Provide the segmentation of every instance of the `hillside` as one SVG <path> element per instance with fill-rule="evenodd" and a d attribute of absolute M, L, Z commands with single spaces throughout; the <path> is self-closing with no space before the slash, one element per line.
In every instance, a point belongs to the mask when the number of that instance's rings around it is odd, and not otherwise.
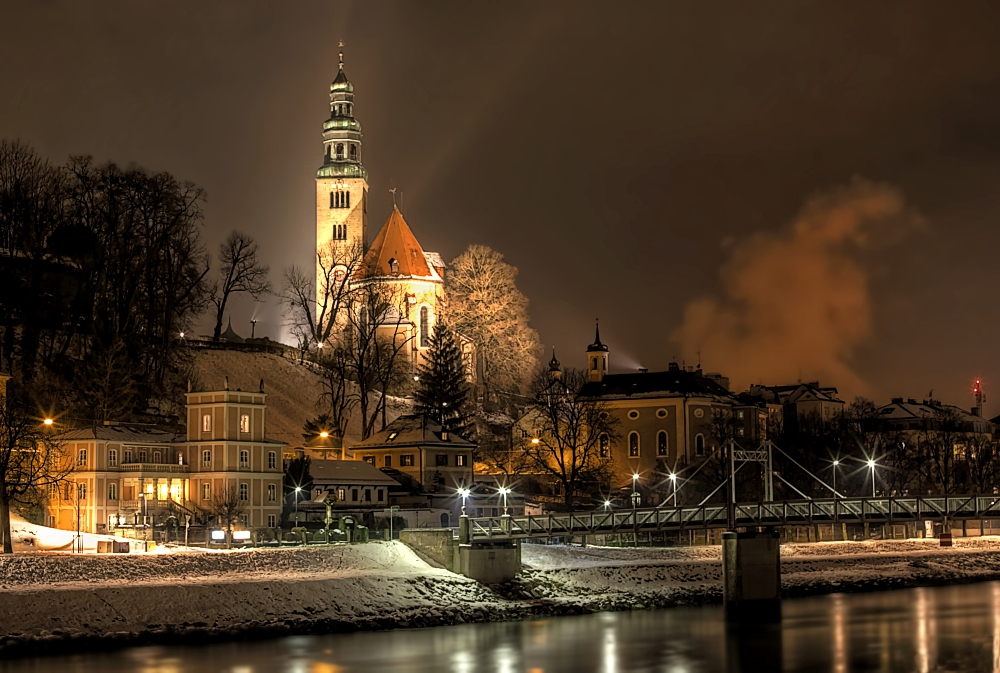
<path fill-rule="evenodd" d="M 227 375 L 230 389 L 257 391 L 261 378 L 267 395 L 266 433 L 269 438 L 285 442 L 292 446 L 300 446 L 302 442 L 302 427 L 305 421 L 318 415 L 317 401 L 322 391 L 320 375 L 314 370 L 315 365 L 269 353 L 228 350 L 191 349 L 193 384 L 196 390 L 222 389 Z M 349 422 L 345 444 L 349 446 L 361 440 L 361 423 L 356 412 Z M 409 410 L 409 400 L 390 398 L 388 417 L 390 421 Z"/>

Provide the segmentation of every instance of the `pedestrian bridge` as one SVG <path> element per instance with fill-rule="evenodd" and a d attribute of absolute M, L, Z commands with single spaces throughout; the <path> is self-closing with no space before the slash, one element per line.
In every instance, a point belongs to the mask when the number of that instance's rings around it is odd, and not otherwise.
<path fill-rule="evenodd" d="M 959 520 L 1000 519 L 1000 495 L 981 496 L 931 496 L 784 501 L 735 504 L 735 528 L 841 523 L 900 524 L 930 520 Z M 641 532 L 670 532 L 694 529 L 729 528 L 728 506 L 723 504 L 688 507 L 666 507 L 566 513 L 558 514 L 469 518 L 469 541 L 473 543 L 517 539 L 596 535 Z"/>

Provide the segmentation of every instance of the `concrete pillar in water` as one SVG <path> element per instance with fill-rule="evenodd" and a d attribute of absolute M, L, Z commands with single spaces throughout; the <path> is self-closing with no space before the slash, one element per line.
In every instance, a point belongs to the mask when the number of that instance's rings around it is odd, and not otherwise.
<path fill-rule="evenodd" d="M 748 532 L 744 533 L 728 532 L 723 533 L 723 575 L 724 603 L 727 620 L 737 622 L 775 622 L 781 620 L 780 593 L 781 589 L 780 568 L 780 539 L 778 533 L 771 529 L 764 532 Z"/>

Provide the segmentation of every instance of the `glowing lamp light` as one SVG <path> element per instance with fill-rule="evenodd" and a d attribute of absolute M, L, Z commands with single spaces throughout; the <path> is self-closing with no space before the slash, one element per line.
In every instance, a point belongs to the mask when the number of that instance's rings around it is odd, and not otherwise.
<path fill-rule="evenodd" d="M 179 337 L 183 339 L 184 337 L 185 339 L 185 333 L 186 332 L 182 331 L 179 333 Z"/>
<path fill-rule="evenodd" d="M 241 530 L 239 531 L 234 531 L 232 535 L 234 540 L 249 540 L 251 534 L 249 530 Z"/>
<path fill-rule="evenodd" d="M 468 498 L 471 493 L 470 489 L 466 488 L 459 488 L 457 492 L 463 498 Z"/>
<path fill-rule="evenodd" d="M 302 487 L 298 486 L 294 488 L 296 493 L 300 493 L 302 491 Z"/>
<path fill-rule="evenodd" d="M 839 465 L 839 460 L 835 459 L 832 463 L 833 466 L 836 467 Z"/>
<path fill-rule="evenodd" d="M 325 438 L 329 437 L 329 433 L 326 431 L 322 431 L 318 434 L 321 438 Z"/>
<path fill-rule="evenodd" d="M 535 437 L 537 438 L 532 438 L 531 443 L 534 445 L 536 445 L 540 443 L 540 442 L 539 438 Z"/>
<path fill-rule="evenodd" d="M 873 459 L 869 459 L 867 462 L 867 466 L 872 469 L 874 469 L 876 465 L 875 461 Z"/>
<path fill-rule="evenodd" d="M 511 493 L 511 489 L 507 487 L 500 487 L 499 492 L 499 493 L 503 495 L 507 495 Z"/>
<path fill-rule="evenodd" d="M 54 424 L 54 420 L 51 418 L 46 418 L 43 420 L 43 424 L 47 426 L 51 426 Z"/>
<path fill-rule="evenodd" d="M 677 477 L 678 476 L 674 473 L 670 473 L 668 476 L 671 482 L 672 480 L 672 482 L 676 481 Z"/>
<path fill-rule="evenodd" d="M 611 501 L 609 500 L 605 500 L 604 503 L 604 507 L 607 508 L 611 506 Z"/>
<path fill-rule="evenodd" d="M 325 345 L 321 342 L 320 341 L 317 345 L 317 348 L 322 349 L 324 346 Z"/>
<path fill-rule="evenodd" d="M 637 481 L 640 477 L 638 473 L 634 473 L 632 476 L 633 481 Z"/>
<path fill-rule="evenodd" d="M 224 530 L 212 530 L 211 536 L 213 540 L 224 540 L 226 535 Z"/>

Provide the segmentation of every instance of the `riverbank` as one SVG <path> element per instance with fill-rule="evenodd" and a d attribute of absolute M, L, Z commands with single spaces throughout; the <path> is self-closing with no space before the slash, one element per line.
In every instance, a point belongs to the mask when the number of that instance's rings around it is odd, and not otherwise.
<path fill-rule="evenodd" d="M 0 560 L 0 657 L 109 648 L 151 643 L 193 643 L 278 636 L 515 620 L 536 616 L 705 604 L 721 601 L 720 547 L 666 548 L 609 548 L 523 545 L 524 570 L 516 580 L 491 589 L 427 563 L 401 543 L 374 543 L 366 545 L 137 555 L 20 554 Z M 788 597 L 1000 580 L 1000 538 L 957 539 L 955 549 L 940 549 L 934 541 L 904 541 L 795 544 L 782 546 L 783 595 Z"/>

